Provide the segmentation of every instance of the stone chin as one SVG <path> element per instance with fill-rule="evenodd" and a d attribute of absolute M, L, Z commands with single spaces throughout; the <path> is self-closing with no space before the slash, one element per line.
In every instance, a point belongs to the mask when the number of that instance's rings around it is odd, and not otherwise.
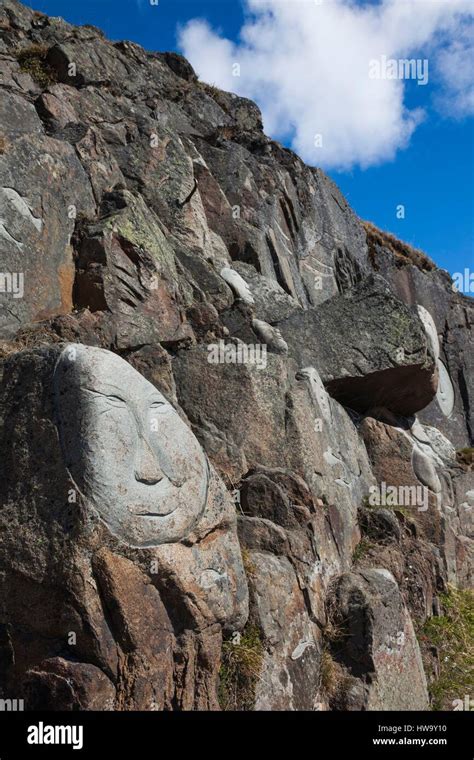
<path fill-rule="evenodd" d="M 62 352 L 57 362 L 54 373 L 55 413 L 63 456 L 70 475 L 82 495 L 95 510 L 111 532 L 128 545 L 142 548 L 180 541 L 190 533 L 206 508 L 209 483 L 209 468 L 206 456 L 194 435 L 181 419 L 173 407 L 157 389 L 120 357 L 106 350 L 71 343 Z"/>

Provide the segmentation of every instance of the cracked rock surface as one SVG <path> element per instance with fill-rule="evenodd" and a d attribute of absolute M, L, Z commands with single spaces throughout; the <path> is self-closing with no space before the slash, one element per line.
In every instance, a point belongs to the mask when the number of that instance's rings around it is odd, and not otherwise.
<path fill-rule="evenodd" d="M 448 272 L 397 259 L 389 247 L 368 245 L 367 232 L 332 180 L 265 135 L 256 104 L 200 82 L 188 62 L 178 54 L 149 52 L 132 42 L 112 42 L 92 26 L 77 27 L 34 11 L 14 0 L 0 0 L 0 576 L 0 697 L 23 698 L 31 710 L 221 710 L 384 710 L 429 709 L 429 663 L 423 663 L 416 630 L 439 609 L 439 596 L 449 585 L 472 588 L 474 568 L 474 475 L 469 454 L 474 429 L 472 299 L 454 292 Z M 58 402 L 57 368 L 93 351 L 95 370 L 74 371 Z M 229 663 L 238 660 L 240 647 L 251 647 L 253 666 L 236 688 Z M 78 445 L 72 468 L 62 432 Z M 396 494 L 386 503 L 374 503 L 373 494 Z M 128 530 L 128 509 L 141 527 Z M 337 677 L 329 683 L 328 661 Z"/>

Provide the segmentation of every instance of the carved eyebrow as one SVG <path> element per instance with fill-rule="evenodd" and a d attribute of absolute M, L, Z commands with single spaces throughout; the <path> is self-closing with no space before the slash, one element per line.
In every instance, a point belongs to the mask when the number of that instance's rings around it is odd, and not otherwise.
<path fill-rule="evenodd" d="M 123 396 L 119 388 L 113 385 L 104 386 L 102 391 L 85 387 L 82 390 L 94 396 L 100 396 L 106 398 L 113 398 L 126 404 L 129 403 Z M 173 408 L 169 402 L 163 397 L 157 396 L 157 392 L 155 390 L 148 398 L 146 403 L 149 405 L 157 404 L 171 408 Z"/>
<path fill-rule="evenodd" d="M 89 388 L 83 388 L 81 389 L 92 395 L 105 397 L 103 398 L 113 397 L 123 402 L 123 403 L 127 403 L 126 399 L 121 395 L 119 389 L 113 386 L 110 386 L 110 389 L 107 393 L 107 389 L 102 391 L 97 390 Z"/>
<path fill-rule="evenodd" d="M 169 403 L 164 398 L 160 398 L 155 395 L 149 397 L 148 402 L 149 404 L 158 403 L 164 405 L 169 405 Z"/>

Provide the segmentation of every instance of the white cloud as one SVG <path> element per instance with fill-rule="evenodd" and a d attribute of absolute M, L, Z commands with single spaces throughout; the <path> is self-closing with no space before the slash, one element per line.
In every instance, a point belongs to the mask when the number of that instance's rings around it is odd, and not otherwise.
<path fill-rule="evenodd" d="M 441 111 L 448 115 L 459 118 L 474 114 L 474 23 L 470 22 L 458 36 L 439 52 L 437 62 L 437 71 L 443 86 L 441 92 L 436 96 L 437 104 Z"/>
<path fill-rule="evenodd" d="M 358 4 L 352 0 L 247 0 L 247 18 L 236 44 L 220 36 L 203 20 L 192 20 L 178 32 L 180 47 L 203 80 L 253 99 L 262 107 L 266 131 L 278 139 L 291 137 L 292 147 L 308 162 L 332 168 L 365 167 L 393 158 L 397 150 L 406 146 L 415 129 L 426 115 L 421 108 L 406 108 L 405 101 L 407 81 L 398 79 L 369 79 L 369 61 L 375 59 L 426 58 L 429 62 L 429 84 L 424 87 L 411 82 L 409 87 L 432 91 L 448 97 L 457 116 L 473 113 L 472 71 L 469 67 L 469 36 L 463 29 L 467 18 L 473 11 L 473 0 L 384 0 L 378 4 Z M 234 63 L 240 64 L 240 77 L 232 76 Z M 319 141 L 317 135 L 322 135 L 322 147 L 316 147 Z"/>

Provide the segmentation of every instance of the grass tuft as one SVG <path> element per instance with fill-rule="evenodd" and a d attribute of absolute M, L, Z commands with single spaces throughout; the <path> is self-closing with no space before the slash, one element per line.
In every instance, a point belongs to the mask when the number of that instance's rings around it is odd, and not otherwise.
<path fill-rule="evenodd" d="M 37 84 L 44 89 L 57 82 L 57 75 L 54 69 L 48 63 L 46 59 L 49 49 L 47 45 L 33 44 L 25 48 L 22 48 L 16 51 L 16 57 L 20 64 L 20 68 L 23 72 L 28 73 Z"/>
<path fill-rule="evenodd" d="M 355 564 L 362 559 L 367 556 L 370 550 L 375 544 L 367 538 L 363 537 L 360 541 L 355 548 L 352 556 L 352 560 L 353 564 Z"/>
<path fill-rule="evenodd" d="M 448 593 L 441 595 L 440 600 L 444 612 L 442 616 L 429 618 L 418 635 L 423 648 L 436 648 L 439 660 L 439 674 L 430 687 L 433 710 L 453 710 L 453 700 L 462 699 L 467 695 L 474 699 L 474 592 L 470 590 L 460 590 L 450 587 Z"/>
<path fill-rule="evenodd" d="M 221 709 L 225 711 L 246 711 L 253 710 L 255 699 L 256 685 L 260 677 L 263 661 L 264 649 L 260 631 L 258 627 L 248 623 L 234 644 L 233 640 L 225 641 L 222 647 L 222 661 L 219 676 L 219 687 L 218 696 Z"/>
<path fill-rule="evenodd" d="M 456 458 L 459 464 L 463 464 L 469 467 L 474 464 L 474 447 L 466 447 L 468 448 L 463 448 L 456 451 Z"/>
<path fill-rule="evenodd" d="M 401 241 L 392 234 L 381 230 L 369 221 L 362 221 L 367 237 L 367 243 L 369 251 L 369 257 L 373 265 L 377 270 L 377 247 L 387 248 L 394 255 L 397 262 L 400 266 L 411 264 L 416 266 L 422 271 L 432 271 L 436 269 L 434 262 L 422 251 L 413 247 L 409 244 Z"/>

